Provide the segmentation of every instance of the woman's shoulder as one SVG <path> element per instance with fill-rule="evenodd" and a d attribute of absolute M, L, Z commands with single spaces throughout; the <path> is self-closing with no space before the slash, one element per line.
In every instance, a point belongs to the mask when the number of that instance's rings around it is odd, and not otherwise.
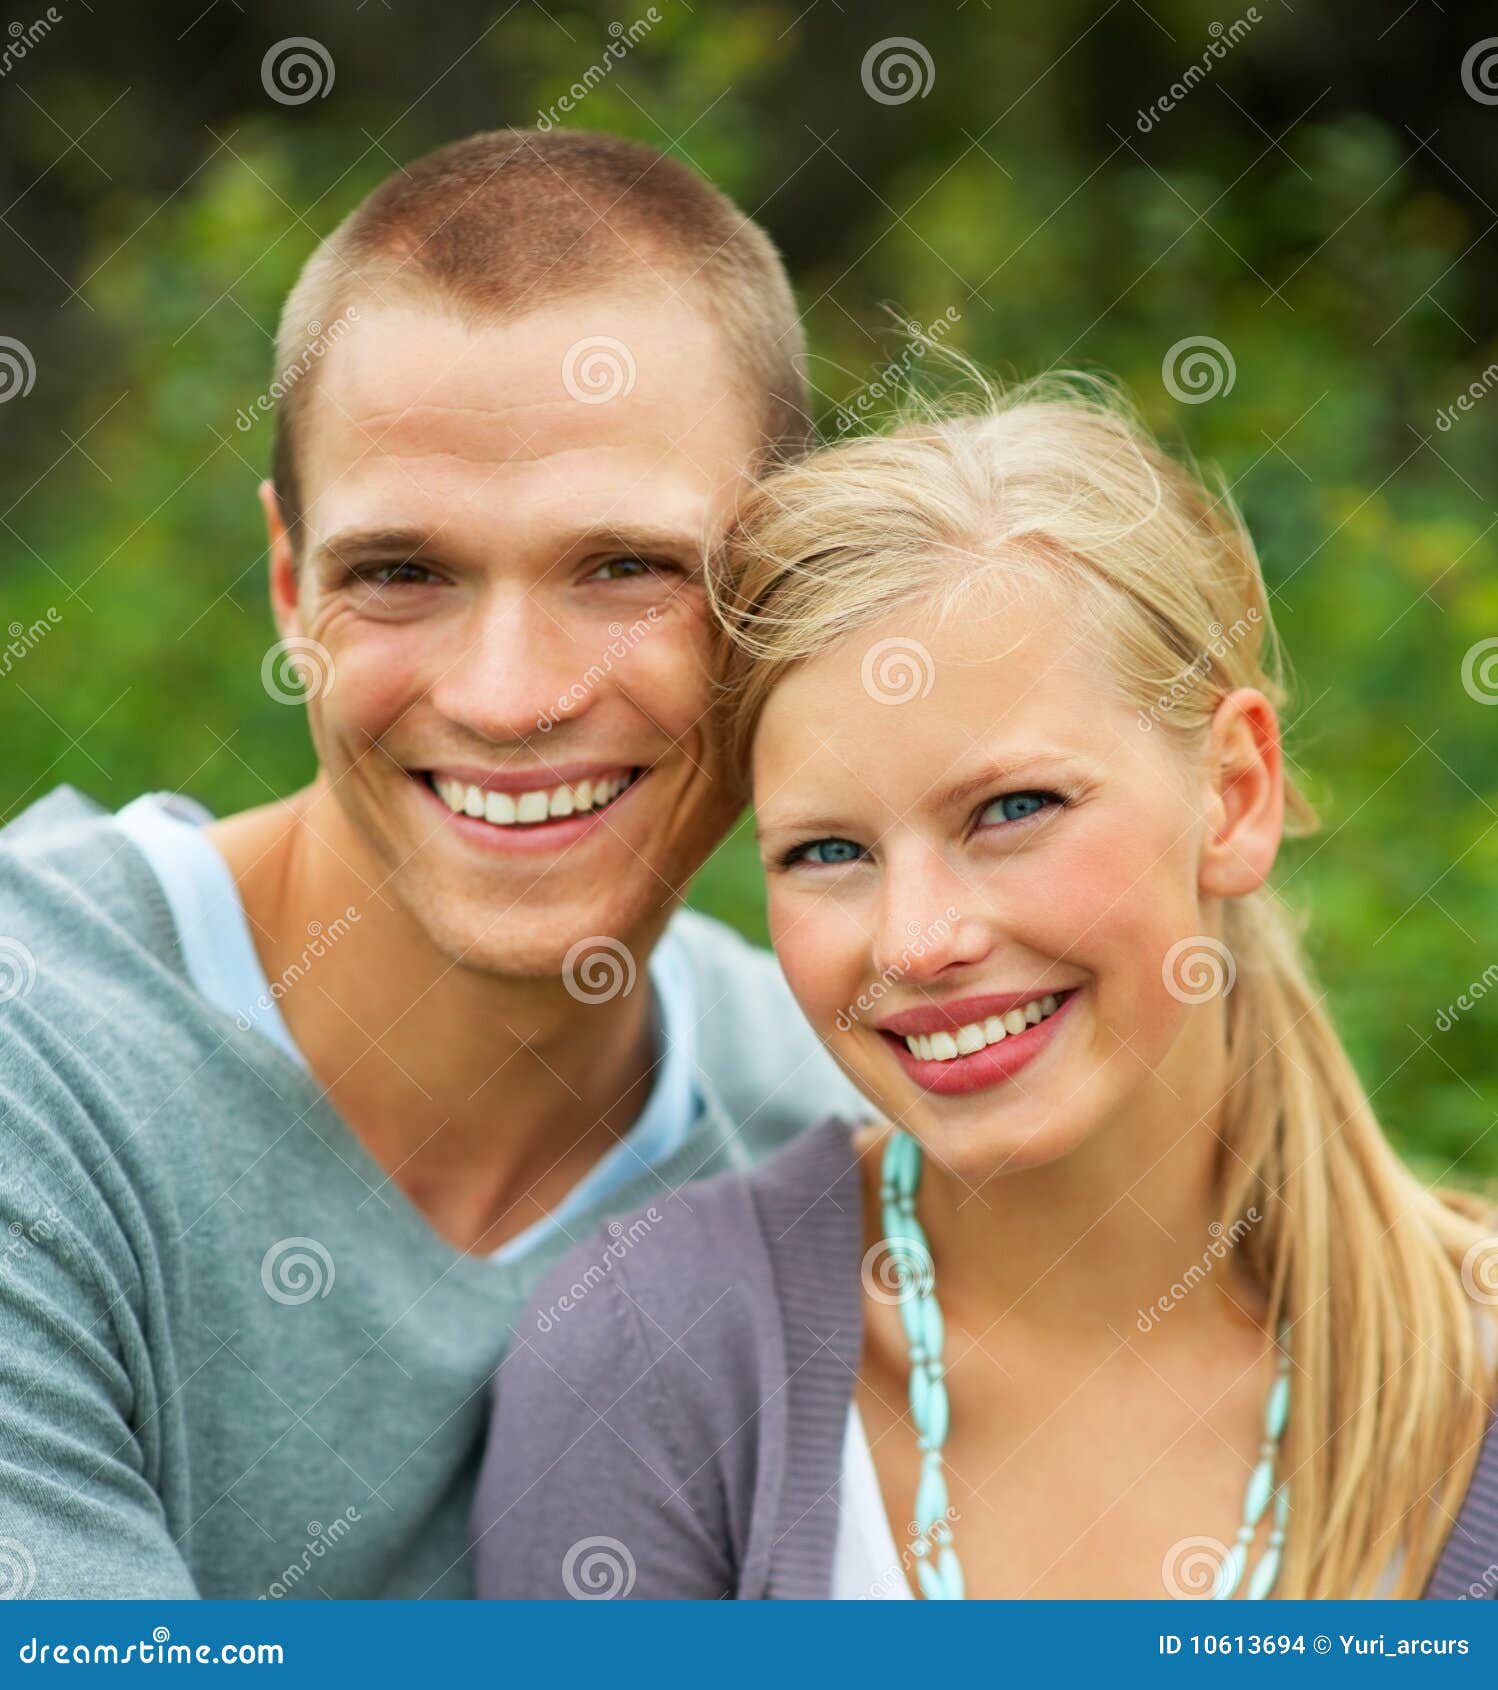
<path fill-rule="evenodd" d="M 852 1123 L 829 1115 L 755 1164 L 687 1182 L 606 1222 L 568 1251 L 541 1280 L 526 1313 L 514 1327 L 514 1341 L 541 1347 L 545 1361 L 576 1386 L 580 1372 L 617 1366 L 619 1345 L 629 1338 L 651 1364 L 674 1353 L 691 1365 L 738 1354 L 753 1329 L 779 1325 L 783 1286 L 814 1263 L 828 1263 L 843 1254 L 858 1211 Z"/>

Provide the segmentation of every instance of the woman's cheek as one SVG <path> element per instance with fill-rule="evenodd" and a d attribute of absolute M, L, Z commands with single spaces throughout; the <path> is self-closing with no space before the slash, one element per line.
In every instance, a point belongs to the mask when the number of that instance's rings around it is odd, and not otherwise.
<path fill-rule="evenodd" d="M 838 1030 L 838 1017 L 850 1014 L 862 985 L 862 959 L 868 951 L 867 936 L 860 924 L 830 898 L 772 887 L 768 899 L 768 919 L 772 943 L 794 996 L 816 1032 L 823 1037 Z"/>

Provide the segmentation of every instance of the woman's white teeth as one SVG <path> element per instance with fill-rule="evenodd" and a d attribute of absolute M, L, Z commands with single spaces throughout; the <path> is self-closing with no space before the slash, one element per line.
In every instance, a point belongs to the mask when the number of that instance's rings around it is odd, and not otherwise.
<path fill-rule="evenodd" d="M 928 1035 L 907 1036 L 905 1041 L 912 1054 L 920 1060 L 948 1061 L 960 1056 L 972 1054 L 1011 1035 L 1019 1033 L 1053 1014 L 1061 1001 L 1054 995 L 1048 994 L 1001 1016 L 990 1016 L 986 1020 L 963 1025 L 953 1032 L 943 1031 Z"/>
<path fill-rule="evenodd" d="M 618 796 L 631 783 L 632 775 L 622 774 L 597 780 L 586 779 L 576 784 L 516 794 L 483 789 L 457 780 L 440 779 L 434 780 L 434 787 L 452 811 L 502 826 L 529 824 L 586 812 L 604 806 Z"/>

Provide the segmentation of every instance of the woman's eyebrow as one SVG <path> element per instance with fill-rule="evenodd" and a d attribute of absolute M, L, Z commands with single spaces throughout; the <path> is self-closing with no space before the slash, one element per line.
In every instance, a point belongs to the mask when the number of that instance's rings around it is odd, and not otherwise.
<path fill-rule="evenodd" d="M 956 805 L 976 797 L 982 793 L 1007 784 L 1037 768 L 1068 769 L 1075 767 L 1076 759 L 1066 753 L 1045 749 L 1018 757 L 1006 758 L 986 765 L 975 773 L 939 790 L 938 804 Z M 933 783 L 933 792 L 938 790 Z"/>

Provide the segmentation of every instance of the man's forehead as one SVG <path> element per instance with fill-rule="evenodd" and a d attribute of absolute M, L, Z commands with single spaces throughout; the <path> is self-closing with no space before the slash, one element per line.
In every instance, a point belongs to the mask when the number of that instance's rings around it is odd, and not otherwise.
<path fill-rule="evenodd" d="M 715 330 L 693 312 L 679 312 L 674 328 L 655 307 L 605 299 L 570 311 L 558 306 L 514 322 L 469 327 L 444 312 L 405 307 L 362 311 L 356 328 L 327 353 L 307 412 L 306 451 L 315 481 L 382 458 L 460 473 L 463 467 L 504 472 L 554 464 L 592 477 L 658 480 L 662 469 L 716 481 L 756 449 L 756 418 L 739 381 L 733 379 Z"/>

